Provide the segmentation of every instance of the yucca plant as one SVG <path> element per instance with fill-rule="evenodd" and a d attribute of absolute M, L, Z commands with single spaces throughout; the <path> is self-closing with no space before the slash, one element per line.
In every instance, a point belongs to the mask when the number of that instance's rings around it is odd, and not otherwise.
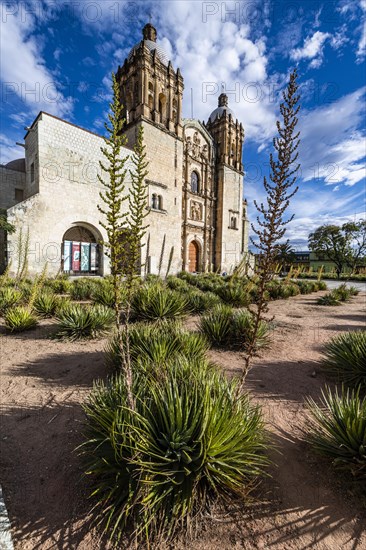
<path fill-rule="evenodd" d="M 51 290 L 56 294 L 65 294 L 69 293 L 73 285 L 72 281 L 69 280 L 67 276 L 62 275 L 55 278 L 46 279 L 44 283 L 45 287 L 50 289 Z"/>
<path fill-rule="evenodd" d="M 132 299 L 132 311 L 136 318 L 143 320 L 156 321 L 178 318 L 188 312 L 188 301 L 181 293 L 156 285 L 145 285 L 136 291 Z"/>
<path fill-rule="evenodd" d="M 336 468 L 348 471 L 356 478 L 362 480 L 365 484 L 366 476 L 366 398 L 359 397 L 359 390 L 346 391 L 342 389 L 340 396 L 337 391 L 333 395 L 330 389 L 326 388 L 322 393 L 322 400 L 319 406 L 310 397 L 307 401 L 311 418 L 307 430 L 307 436 L 308 440 L 316 452 L 330 459 L 332 463 Z"/>
<path fill-rule="evenodd" d="M 345 302 L 349 301 L 351 297 L 351 293 L 349 289 L 347 287 L 345 283 L 338 287 L 333 290 L 332 293 L 335 298 L 341 302 Z"/>
<path fill-rule="evenodd" d="M 349 288 L 348 286 L 348 290 L 350 294 L 350 296 L 357 296 L 359 294 L 360 290 L 353 286 L 350 286 Z"/>
<path fill-rule="evenodd" d="M 220 305 L 215 307 L 210 311 L 201 316 L 199 326 L 200 331 L 209 341 L 212 345 L 223 346 L 230 344 L 232 326 L 233 312 L 232 307 L 227 305 Z"/>
<path fill-rule="evenodd" d="M 45 318 L 49 318 L 54 316 L 58 307 L 60 301 L 57 296 L 48 290 L 45 290 L 39 294 L 35 299 L 34 304 L 34 309 L 38 316 Z"/>
<path fill-rule="evenodd" d="M 324 369 L 339 380 L 349 386 L 356 387 L 359 385 L 364 389 L 366 388 L 366 330 L 345 333 L 332 338 L 325 346 L 325 357 L 323 361 Z"/>
<path fill-rule="evenodd" d="M 13 287 L 7 287 L 0 289 L 0 315 L 4 315 L 7 310 L 19 304 L 22 298 L 22 293 L 18 290 Z"/>
<path fill-rule="evenodd" d="M 226 284 L 223 286 L 218 288 L 217 291 L 218 296 L 227 304 L 238 308 L 248 306 L 250 300 L 250 296 L 247 291 L 245 286 L 237 284 Z"/>
<path fill-rule="evenodd" d="M 337 306 L 341 305 L 341 303 L 332 292 L 331 292 L 317 299 L 317 303 L 318 305 L 331 306 Z"/>
<path fill-rule="evenodd" d="M 98 284 L 97 280 L 90 279 L 86 278 L 81 278 L 74 280 L 70 289 L 70 294 L 72 299 L 78 301 L 88 300 L 92 298 L 92 296 L 95 291 Z"/>
<path fill-rule="evenodd" d="M 72 304 L 71 306 L 63 308 L 58 314 L 57 318 L 59 322 L 59 329 L 55 337 L 66 339 L 73 341 L 78 339 L 87 338 L 94 338 L 106 334 L 111 328 L 114 322 L 114 314 L 112 310 L 105 306 L 98 305 L 90 306 L 86 306 L 79 304 Z"/>
<path fill-rule="evenodd" d="M 198 360 L 203 359 L 209 347 L 207 340 L 199 334 L 193 333 L 182 329 L 178 323 L 164 322 L 166 323 L 152 324 L 137 323 L 130 328 L 129 337 L 129 346 L 131 358 L 134 365 L 138 364 L 148 370 L 160 366 L 165 365 L 178 357 L 183 356 L 189 359 Z M 118 370 L 121 364 L 119 340 L 115 335 L 107 345 L 107 364 L 114 369 Z"/>
<path fill-rule="evenodd" d="M 86 463 L 86 471 L 93 483 L 93 494 L 97 501 L 97 513 L 110 537 L 118 541 L 126 527 L 132 529 L 139 543 L 143 537 L 149 541 L 172 537 L 189 524 L 189 520 L 203 509 L 207 510 L 217 498 L 233 495 L 244 498 L 252 487 L 254 480 L 264 472 L 267 461 L 264 455 L 266 445 L 260 408 L 252 406 L 245 395 L 235 396 L 237 382 L 228 380 L 223 374 L 198 366 L 192 371 L 189 361 L 179 361 L 171 364 L 162 381 L 156 376 L 150 378 L 134 376 L 135 411 L 127 406 L 125 383 L 121 377 L 116 377 L 106 384 L 98 383 L 84 408 L 86 415 L 85 443 L 81 447 Z"/>
<path fill-rule="evenodd" d="M 96 287 L 92 294 L 92 298 L 93 302 L 109 307 L 114 308 L 115 303 L 115 299 L 113 286 L 109 283 L 104 283 Z"/>
<path fill-rule="evenodd" d="M 166 282 L 167 286 L 173 290 L 188 290 L 190 287 L 188 283 L 184 280 L 181 278 L 174 276 L 171 275 L 166 278 Z"/>
<path fill-rule="evenodd" d="M 248 310 L 243 310 L 234 313 L 231 328 L 230 344 L 234 347 L 245 350 L 252 338 L 253 326 L 253 317 Z M 258 326 L 257 331 L 255 350 L 268 346 L 270 334 L 270 325 L 265 320 L 261 320 Z"/>
<path fill-rule="evenodd" d="M 27 307 L 23 306 L 14 306 L 6 311 L 4 318 L 5 318 L 5 324 L 6 328 L 12 332 L 22 332 L 34 328 L 38 323 L 37 317 Z"/>
<path fill-rule="evenodd" d="M 188 291 L 184 291 L 184 295 L 188 302 L 188 307 L 190 312 L 198 314 L 213 308 L 216 305 L 222 303 L 221 299 L 215 294 L 211 292 L 204 292 L 200 290 L 196 289 L 192 289 Z"/>

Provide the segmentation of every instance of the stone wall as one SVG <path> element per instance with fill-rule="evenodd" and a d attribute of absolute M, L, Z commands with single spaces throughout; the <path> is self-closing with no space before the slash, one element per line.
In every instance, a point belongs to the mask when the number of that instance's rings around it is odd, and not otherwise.
<path fill-rule="evenodd" d="M 170 269 L 170 273 L 177 273 L 182 269 L 181 252 L 182 190 L 181 184 L 182 174 L 183 144 L 181 140 L 162 128 L 146 120 L 142 122 L 144 130 L 144 142 L 146 146 L 147 159 L 149 163 L 148 169 L 149 193 L 149 213 L 145 220 L 148 227 L 144 241 L 145 245 L 142 250 L 142 261 L 145 265 L 143 272 L 158 274 L 160 265 L 160 272 L 164 277 L 168 271 L 169 258 L 172 258 Z M 126 132 L 129 146 L 134 144 L 137 134 L 139 125 L 137 124 Z M 152 208 L 153 196 L 161 197 L 162 204 L 156 208 Z"/>

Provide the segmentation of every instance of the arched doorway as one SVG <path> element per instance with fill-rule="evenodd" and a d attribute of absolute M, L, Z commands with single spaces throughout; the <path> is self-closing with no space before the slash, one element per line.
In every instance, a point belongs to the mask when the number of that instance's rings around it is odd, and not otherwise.
<path fill-rule="evenodd" d="M 75 225 L 66 231 L 63 237 L 62 248 L 62 271 L 73 276 L 101 275 L 101 245 L 98 244 L 97 239 L 93 232 L 89 229 L 80 225 Z"/>
<path fill-rule="evenodd" d="M 199 270 L 199 247 L 198 243 L 194 240 L 192 241 L 191 241 L 189 245 L 188 256 L 188 266 L 189 272 L 198 272 Z"/>

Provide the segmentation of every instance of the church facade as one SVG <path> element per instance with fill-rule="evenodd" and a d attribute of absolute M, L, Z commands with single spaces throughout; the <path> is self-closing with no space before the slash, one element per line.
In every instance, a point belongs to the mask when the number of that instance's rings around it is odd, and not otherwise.
<path fill-rule="evenodd" d="M 220 94 L 218 105 L 205 122 L 181 117 L 184 83 L 180 70 L 175 70 L 166 54 L 156 42 L 156 30 L 150 23 L 143 28 L 143 39 L 135 45 L 116 75 L 119 83 L 127 143 L 122 152 L 122 156 L 130 157 L 139 127 L 143 125 L 148 165 L 148 214 L 145 219 L 148 227 L 143 244 L 141 262 L 144 273 L 162 274 L 176 273 L 182 270 L 193 272 L 212 270 L 231 272 L 248 252 L 248 222 L 243 194 L 243 173 L 242 152 L 244 136 L 243 127 L 229 107 L 227 95 Z M 99 161 L 105 161 L 100 149 L 105 144 L 102 137 L 41 111 L 28 130 L 25 139 L 25 157 L 0 167 L 1 188 L 0 207 L 6 210 L 8 221 L 16 227 L 16 233 L 7 235 L 5 263 L 11 261 L 10 272 L 17 273 L 19 258 L 19 245 L 28 248 L 28 270 L 30 275 L 41 272 L 47 262 L 49 275 L 64 272 L 73 275 L 107 275 L 110 271 L 108 259 L 101 243 L 106 239 L 99 210 L 101 185 L 98 180 Z"/>

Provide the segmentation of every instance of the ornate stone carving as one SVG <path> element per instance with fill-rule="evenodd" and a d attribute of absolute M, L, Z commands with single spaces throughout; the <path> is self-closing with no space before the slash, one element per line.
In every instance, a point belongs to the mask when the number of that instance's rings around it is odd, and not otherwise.
<path fill-rule="evenodd" d="M 190 206 L 190 218 L 195 221 L 202 221 L 203 213 L 203 208 L 201 203 L 195 201 L 191 201 Z"/>

